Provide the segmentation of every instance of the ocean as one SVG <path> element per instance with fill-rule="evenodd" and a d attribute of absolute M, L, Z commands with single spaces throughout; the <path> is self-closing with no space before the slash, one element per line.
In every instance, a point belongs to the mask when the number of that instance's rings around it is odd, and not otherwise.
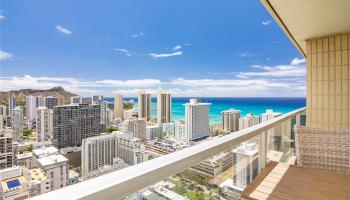
<path fill-rule="evenodd" d="M 303 97 L 290 98 L 284 97 L 273 98 L 267 97 L 220 97 L 222 98 L 214 97 L 200 97 L 201 102 L 211 103 L 210 110 L 210 124 L 220 124 L 222 120 L 221 112 L 228 109 L 233 108 L 241 111 L 241 116 L 244 116 L 249 113 L 253 113 L 255 115 L 260 115 L 266 111 L 266 109 L 272 109 L 276 112 L 286 113 L 299 108 L 305 107 L 306 103 L 306 99 Z M 190 97 L 172 97 L 172 117 L 174 121 L 179 120 L 184 118 L 185 112 L 183 104 L 189 102 Z M 154 96 L 151 100 L 152 118 L 156 118 L 156 99 Z M 114 102 L 114 97 L 107 97 L 103 99 L 110 102 Z M 137 98 L 124 98 L 125 100 L 129 100 L 133 99 L 136 105 L 137 103 Z"/>

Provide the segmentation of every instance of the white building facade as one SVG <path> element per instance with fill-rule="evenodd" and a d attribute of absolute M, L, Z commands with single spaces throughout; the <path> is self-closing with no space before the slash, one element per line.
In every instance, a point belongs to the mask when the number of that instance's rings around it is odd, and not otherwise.
<path fill-rule="evenodd" d="M 24 124 L 23 117 L 23 112 L 22 107 L 19 106 L 12 109 L 11 116 L 11 123 L 13 131 L 14 139 L 16 141 L 21 141 L 23 138 L 23 128 Z"/>
<path fill-rule="evenodd" d="M 190 102 L 185 104 L 185 120 L 187 135 L 188 136 L 187 140 L 194 140 L 209 136 L 210 129 L 209 126 L 209 109 L 210 103 L 199 103 L 197 99 L 190 99 Z"/>
<path fill-rule="evenodd" d="M 223 130 L 229 132 L 234 132 L 239 130 L 239 125 L 240 111 L 238 110 L 233 109 L 229 109 L 222 112 L 222 116 Z"/>
<path fill-rule="evenodd" d="M 45 107 L 38 107 L 37 110 L 37 119 L 36 126 L 37 138 L 37 142 L 41 142 L 46 141 L 50 138 L 53 133 L 53 112 L 52 110 Z"/>

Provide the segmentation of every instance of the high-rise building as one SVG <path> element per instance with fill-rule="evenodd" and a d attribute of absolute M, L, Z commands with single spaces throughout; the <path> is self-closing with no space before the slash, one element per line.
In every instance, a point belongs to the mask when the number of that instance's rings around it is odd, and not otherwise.
<path fill-rule="evenodd" d="M 241 130 L 255 125 L 259 124 L 259 117 L 252 114 L 253 113 L 248 113 L 245 117 L 241 118 L 239 118 L 239 130 Z"/>
<path fill-rule="evenodd" d="M 86 176 L 90 173 L 100 169 L 105 166 L 113 164 L 113 160 L 116 156 L 116 134 L 111 133 L 83 139 L 82 143 L 81 156 L 82 166 L 81 164 L 82 172 L 82 176 Z"/>
<path fill-rule="evenodd" d="M 108 108 L 107 111 L 107 124 L 113 124 L 114 122 L 115 117 L 114 116 L 114 110 L 112 110 Z"/>
<path fill-rule="evenodd" d="M 146 135 L 146 120 L 142 118 L 141 119 L 137 118 L 131 118 L 133 119 L 125 120 L 124 121 L 122 127 L 123 129 L 129 133 L 131 133 L 133 136 L 134 137 L 138 138 L 142 140 L 147 140 Z"/>
<path fill-rule="evenodd" d="M 26 118 L 28 121 L 33 122 L 36 118 L 36 113 L 37 115 L 36 110 L 37 106 L 36 101 L 36 97 L 34 96 L 26 96 Z"/>
<path fill-rule="evenodd" d="M 123 98 L 122 94 L 117 94 L 115 95 L 114 108 L 114 117 L 123 120 Z"/>
<path fill-rule="evenodd" d="M 45 107 L 38 107 L 37 110 L 37 119 L 36 126 L 37 138 L 37 142 L 41 142 L 46 141 L 49 139 L 52 134 L 53 130 L 53 112 L 52 110 Z"/>
<path fill-rule="evenodd" d="M 78 96 L 72 96 L 74 97 L 70 97 L 70 104 L 82 104 L 83 102 L 83 101 L 82 97 Z"/>
<path fill-rule="evenodd" d="M 42 148 L 33 150 L 33 162 L 39 166 L 47 177 L 50 177 L 50 184 L 51 190 L 55 190 L 60 188 L 65 187 L 69 184 L 67 183 L 69 175 L 68 163 L 68 159 L 59 153 L 57 148 L 51 147 L 45 147 L 47 148 Z"/>
<path fill-rule="evenodd" d="M 273 110 L 271 109 L 267 109 L 269 110 L 265 110 L 267 111 L 261 115 L 261 122 L 264 122 L 277 117 L 282 115 L 282 113 L 277 112 L 273 112 Z"/>
<path fill-rule="evenodd" d="M 190 99 L 190 102 L 185 104 L 185 120 L 187 136 L 188 136 L 187 140 L 194 140 L 208 136 L 210 131 L 209 124 L 209 109 L 210 103 L 199 103 L 197 99 Z"/>
<path fill-rule="evenodd" d="M 36 96 L 35 99 L 36 103 L 36 107 L 40 107 L 45 106 L 45 98 L 42 96 Z"/>
<path fill-rule="evenodd" d="M 53 143 L 56 147 L 61 148 L 69 147 L 80 146 L 83 139 L 90 137 L 99 135 L 102 129 L 101 120 L 101 109 L 100 105 L 93 105 L 81 104 L 79 105 L 75 104 L 66 105 L 60 106 L 55 107 L 53 111 Z"/>
<path fill-rule="evenodd" d="M 233 150 L 233 165 L 235 168 L 235 174 L 233 177 L 233 184 L 238 188 L 242 188 L 241 193 L 245 187 L 252 182 L 253 179 L 257 176 L 258 172 L 258 164 L 259 166 L 258 157 L 258 148 L 256 143 L 248 143 L 246 142 L 242 144 L 237 148 Z"/>
<path fill-rule="evenodd" d="M 24 124 L 23 119 L 23 112 L 22 107 L 18 106 L 13 109 L 12 108 L 11 117 L 11 123 L 13 131 L 14 139 L 16 141 L 21 141 L 23 137 L 23 128 Z"/>
<path fill-rule="evenodd" d="M 160 124 L 152 123 L 147 123 L 146 128 L 146 140 L 163 139 L 162 128 Z"/>
<path fill-rule="evenodd" d="M 107 119 L 108 115 L 107 117 L 108 102 L 106 101 L 101 101 L 97 102 L 98 106 L 99 104 L 101 108 L 101 124 L 106 125 L 107 123 Z"/>
<path fill-rule="evenodd" d="M 44 106 L 48 108 L 49 109 L 53 109 L 54 106 L 58 106 L 58 97 L 50 96 L 46 96 L 48 97 L 44 97 Z"/>
<path fill-rule="evenodd" d="M 145 146 L 142 143 L 140 139 L 134 137 L 130 134 L 123 133 L 123 132 L 118 131 L 115 133 L 117 138 L 116 142 L 117 156 L 117 157 L 121 158 L 126 163 L 129 165 L 134 165 L 148 160 L 148 154 L 145 150 Z"/>
<path fill-rule="evenodd" d="M 7 107 L 4 105 L 0 105 L 0 116 L 2 116 L 6 117 L 7 115 Z"/>
<path fill-rule="evenodd" d="M 12 130 L 10 129 L 2 129 L 4 130 L 0 130 L 0 169 L 2 169 L 10 167 L 13 165 L 13 150 L 12 143 L 13 145 L 12 134 Z"/>
<path fill-rule="evenodd" d="M 175 135 L 174 137 L 175 129 L 175 123 L 163 123 L 161 124 L 162 132 L 166 138 L 170 138 L 174 139 Z"/>
<path fill-rule="evenodd" d="M 147 121 L 149 121 L 151 118 L 151 94 L 147 93 L 143 91 L 139 93 L 138 100 L 138 118 L 143 118 Z"/>
<path fill-rule="evenodd" d="M 233 109 L 229 109 L 222 112 L 222 116 L 223 130 L 226 131 L 230 132 L 234 132 L 239 130 L 239 125 L 240 111 L 238 110 Z"/>
<path fill-rule="evenodd" d="M 16 107 L 16 99 L 12 96 L 8 98 L 8 115 L 11 116 L 12 110 L 13 109 Z"/>
<path fill-rule="evenodd" d="M 172 114 L 172 102 L 171 95 L 169 92 L 165 92 L 161 91 L 157 94 L 157 123 L 159 124 L 163 123 L 167 123 L 171 122 Z"/>
<path fill-rule="evenodd" d="M 102 101 L 103 97 L 103 95 L 93 95 L 91 98 L 91 102 L 92 104 L 96 104 L 97 102 Z"/>
<path fill-rule="evenodd" d="M 4 117 L 5 116 L 0 115 L 0 131 L 4 129 L 5 128 Z"/>
<path fill-rule="evenodd" d="M 281 125 L 278 125 L 273 128 L 268 130 L 267 133 L 267 139 L 268 149 L 271 150 L 275 150 L 280 151 L 283 146 L 284 148 L 284 143 L 282 142 L 283 136 L 285 133 L 286 135 L 286 131 L 282 131 L 282 129 Z M 261 121 L 262 123 L 277 117 L 282 115 L 282 113 L 274 112 L 270 109 L 269 109 L 264 113 L 262 113 L 261 117 Z"/>
<path fill-rule="evenodd" d="M 180 121 L 176 121 L 175 124 L 174 137 L 176 140 L 187 141 L 188 139 L 186 128 L 186 125 L 184 120 L 178 120 Z"/>

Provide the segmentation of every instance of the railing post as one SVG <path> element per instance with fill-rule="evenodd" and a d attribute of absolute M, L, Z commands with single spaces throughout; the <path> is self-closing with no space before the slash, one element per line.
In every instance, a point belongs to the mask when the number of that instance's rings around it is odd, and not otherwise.
<path fill-rule="evenodd" d="M 301 123 L 300 122 L 301 118 L 300 120 L 300 113 L 296 115 L 296 126 L 300 126 Z"/>
<path fill-rule="evenodd" d="M 259 134 L 259 173 L 264 169 L 266 165 L 267 151 L 268 147 L 267 146 L 267 133 L 268 132 L 264 131 L 263 132 Z"/>

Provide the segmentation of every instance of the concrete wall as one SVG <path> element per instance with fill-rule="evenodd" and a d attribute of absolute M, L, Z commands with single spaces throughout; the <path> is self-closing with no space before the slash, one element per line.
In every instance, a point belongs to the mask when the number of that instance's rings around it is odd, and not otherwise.
<path fill-rule="evenodd" d="M 333 128 L 350 129 L 350 79 L 349 81 L 350 73 L 350 34 L 348 33 L 307 40 L 307 126 L 321 128 Z"/>

